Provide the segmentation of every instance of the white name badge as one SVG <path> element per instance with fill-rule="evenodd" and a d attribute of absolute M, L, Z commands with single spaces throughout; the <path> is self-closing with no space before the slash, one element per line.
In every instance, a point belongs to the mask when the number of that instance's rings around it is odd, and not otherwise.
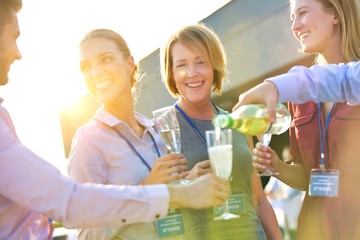
<path fill-rule="evenodd" d="M 311 172 L 309 187 L 309 196 L 333 197 L 337 197 L 338 195 L 339 172 L 338 170 L 332 169 L 325 169 L 327 170 L 323 171 L 320 169 L 312 169 Z"/>

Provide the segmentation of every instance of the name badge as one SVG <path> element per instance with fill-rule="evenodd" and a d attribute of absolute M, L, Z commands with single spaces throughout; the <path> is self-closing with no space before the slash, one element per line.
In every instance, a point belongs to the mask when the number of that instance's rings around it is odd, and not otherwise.
<path fill-rule="evenodd" d="M 184 227 L 182 214 L 175 211 L 170 211 L 168 216 L 167 216 L 156 221 L 156 223 L 158 234 L 160 238 L 163 238 L 171 236 L 181 235 L 185 233 Z"/>
<path fill-rule="evenodd" d="M 239 193 L 241 194 L 237 194 L 231 195 L 231 196 L 228 200 L 228 208 L 230 213 L 237 214 L 243 213 L 245 210 L 244 198 L 243 193 Z M 223 207 L 214 207 L 214 215 L 217 216 L 222 214 L 224 210 Z"/>
<path fill-rule="evenodd" d="M 320 169 L 312 169 L 310 178 L 309 191 L 309 196 L 333 197 L 337 197 L 338 195 L 339 170 L 329 169 L 325 169 L 327 170 L 323 171 Z"/>

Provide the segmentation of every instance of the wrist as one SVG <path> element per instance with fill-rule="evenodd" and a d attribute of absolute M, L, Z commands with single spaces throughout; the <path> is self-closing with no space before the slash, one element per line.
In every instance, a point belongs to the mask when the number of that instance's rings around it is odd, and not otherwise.
<path fill-rule="evenodd" d="M 276 84 L 271 80 L 267 79 L 268 80 L 265 80 L 266 85 L 267 83 L 267 87 L 269 91 L 271 94 L 268 95 L 273 97 L 274 99 L 275 97 L 275 102 L 278 102 L 279 98 L 279 90 Z"/>
<path fill-rule="evenodd" d="M 145 178 L 138 184 L 141 185 L 147 185 L 148 183 L 147 182 L 147 178 Z"/>
<path fill-rule="evenodd" d="M 185 207 L 185 199 L 184 197 L 186 194 L 182 185 L 168 184 L 167 185 L 170 196 L 170 208 L 172 209 L 176 208 Z"/>
<path fill-rule="evenodd" d="M 277 158 L 277 162 L 275 171 L 279 172 L 279 173 L 281 176 L 283 172 L 287 170 L 286 169 L 287 164 L 281 160 L 282 159 Z"/>

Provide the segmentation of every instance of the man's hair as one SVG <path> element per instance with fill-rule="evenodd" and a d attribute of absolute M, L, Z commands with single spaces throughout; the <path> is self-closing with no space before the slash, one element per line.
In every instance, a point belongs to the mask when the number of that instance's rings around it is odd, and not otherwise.
<path fill-rule="evenodd" d="M 9 22 L 10 22 L 12 13 L 15 12 L 19 12 L 22 7 L 22 0 L 0 0 L 0 34 L 1 34 L 5 25 Z"/>

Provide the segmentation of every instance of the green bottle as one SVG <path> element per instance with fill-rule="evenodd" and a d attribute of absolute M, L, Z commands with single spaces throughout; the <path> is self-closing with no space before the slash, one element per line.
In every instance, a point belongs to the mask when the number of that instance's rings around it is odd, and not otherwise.
<path fill-rule="evenodd" d="M 239 108 L 235 111 L 229 114 L 223 114 L 217 115 L 213 118 L 212 122 L 215 128 L 233 128 L 242 133 L 249 135 L 258 135 L 266 133 L 279 135 L 286 131 L 289 127 L 291 122 L 291 117 L 285 105 L 278 103 L 276 106 L 276 120 L 273 124 L 269 122 L 269 118 L 268 111 L 265 105 L 261 104 L 252 104 L 244 105 Z"/>

